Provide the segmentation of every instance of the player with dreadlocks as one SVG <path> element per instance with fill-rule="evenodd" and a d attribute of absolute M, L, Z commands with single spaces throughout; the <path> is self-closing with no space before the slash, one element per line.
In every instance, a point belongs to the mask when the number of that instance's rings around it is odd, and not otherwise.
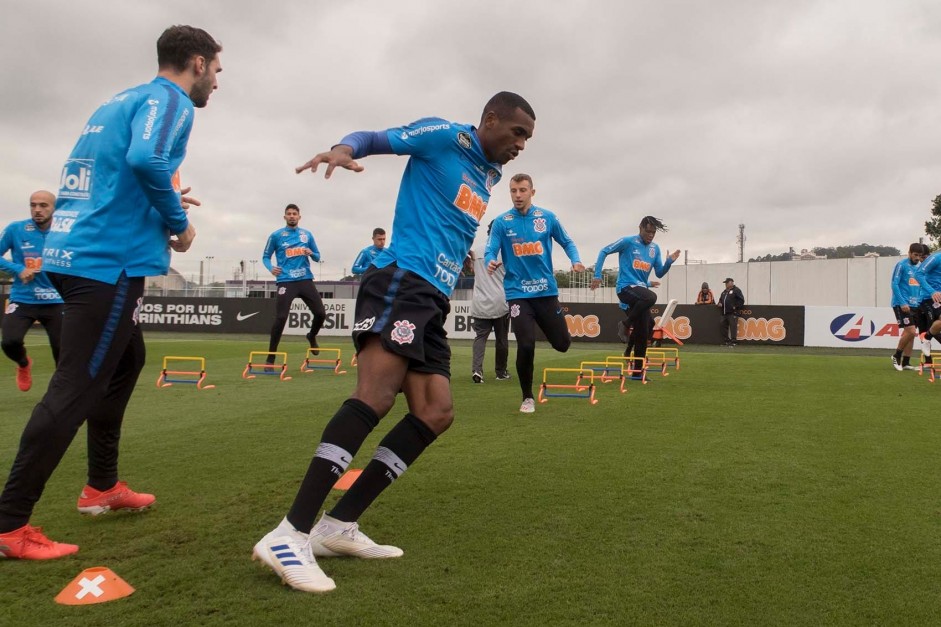
<path fill-rule="evenodd" d="M 648 288 L 651 269 L 655 271 L 657 278 L 663 277 L 680 254 L 679 248 L 671 255 L 668 250 L 666 261 L 662 263 L 659 245 L 652 243 L 657 231 L 666 232 L 667 228 L 659 218 L 647 216 L 640 221 L 638 235 L 624 237 L 602 249 L 599 254 L 595 266 L 595 275 L 591 285 L 592 291 L 601 284 L 605 259 L 612 253 L 619 253 L 619 273 L 615 288 L 622 307 L 626 309 L 625 329 L 633 327 L 634 361 L 632 368 L 635 378 L 641 378 L 641 359 L 646 356 L 650 325 L 650 309 L 656 302 L 656 294 Z"/>

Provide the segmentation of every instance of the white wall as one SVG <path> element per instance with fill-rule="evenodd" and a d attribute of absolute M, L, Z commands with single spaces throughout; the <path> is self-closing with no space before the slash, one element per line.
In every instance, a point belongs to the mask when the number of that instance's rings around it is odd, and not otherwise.
<path fill-rule="evenodd" d="M 895 265 L 902 257 L 869 258 L 779 262 L 760 262 L 713 264 L 674 265 L 656 290 L 662 303 L 674 298 L 681 304 L 693 304 L 702 283 L 707 282 L 717 298 L 725 278 L 731 277 L 743 292 L 748 304 L 757 305 L 855 306 L 862 307 L 888 307 L 891 296 L 890 278 Z M 560 289 L 560 301 L 565 302 L 617 302 L 613 287 L 592 291 L 585 289 Z"/>

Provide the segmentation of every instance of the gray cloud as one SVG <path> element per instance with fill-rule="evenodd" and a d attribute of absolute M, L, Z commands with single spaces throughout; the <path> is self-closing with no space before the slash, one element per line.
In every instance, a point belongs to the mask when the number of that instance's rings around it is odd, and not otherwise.
<path fill-rule="evenodd" d="M 240 259 L 258 259 L 268 233 L 279 227 L 283 205 L 296 201 L 322 249 L 327 277 L 340 276 L 377 225 L 389 227 L 404 158 L 372 157 L 363 174 L 339 173 L 330 181 L 293 173 L 293 168 L 352 130 L 389 128 L 429 114 L 474 123 L 486 98 L 502 88 L 520 92 L 532 103 L 538 116 L 535 137 L 506 173 L 526 171 L 536 179 L 536 201 L 559 213 L 589 264 L 603 245 L 634 230 L 643 214 L 660 215 L 671 229 L 657 238 L 664 249 L 687 248 L 691 257 L 712 262 L 735 261 L 737 224 L 746 223 L 747 257 L 797 247 L 866 242 L 904 247 L 923 233 L 941 164 L 941 120 L 936 75 L 941 43 L 941 6 L 917 0 L 718 2 L 439 2 L 356 0 L 340 4 L 320 2 L 165 2 L 158 5 L 108 1 L 77 5 L 43 0 L 6 6 L 0 41 L 4 95 L 0 104 L 0 148 L 5 174 L 0 181 L 0 223 L 23 218 L 31 190 L 56 187 L 59 169 L 89 114 L 109 95 L 153 76 L 155 36 L 170 23 L 192 23 L 210 30 L 225 46 L 220 87 L 207 109 L 199 111 L 182 177 L 204 204 L 193 216 L 199 234 L 192 252 L 174 257 L 174 266 L 193 274 L 204 256 L 215 256 L 214 273 L 221 276 Z M 495 187 L 489 217 L 509 207 L 506 182 Z"/>

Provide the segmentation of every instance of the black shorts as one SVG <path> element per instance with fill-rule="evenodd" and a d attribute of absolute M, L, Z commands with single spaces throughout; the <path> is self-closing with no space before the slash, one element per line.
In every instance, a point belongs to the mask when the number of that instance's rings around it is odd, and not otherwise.
<path fill-rule="evenodd" d="M 903 328 L 916 325 L 915 311 L 919 308 L 915 307 L 909 307 L 910 311 L 905 313 L 900 306 L 893 306 L 893 311 L 900 328 Z"/>
<path fill-rule="evenodd" d="M 931 326 L 931 324 L 941 318 L 941 304 L 934 303 L 934 301 L 930 298 L 923 301 L 919 307 L 921 316 L 926 329 Z"/>
<path fill-rule="evenodd" d="M 923 312 L 920 306 L 916 307 L 913 307 L 911 313 L 913 323 L 916 327 L 919 333 L 923 333 L 927 331 L 929 325 Z"/>
<path fill-rule="evenodd" d="M 410 370 L 443 375 L 450 378 L 450 361 L 451 353 L 444 324 L 450 309 L 449 299 L 427 281 L 416 274 L 393 265 L 382 268 L 370 267 L 363 276 L 356 303 L 352 338 L 357 351 L 361 349 L 364 335 L 379 334 L 384 348 L 390 352 L 408 358 Z"/>

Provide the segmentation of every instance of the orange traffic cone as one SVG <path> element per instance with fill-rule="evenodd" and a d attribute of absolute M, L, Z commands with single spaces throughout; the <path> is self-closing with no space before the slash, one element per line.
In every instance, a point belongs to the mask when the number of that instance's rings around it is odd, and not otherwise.
<path fill-rule="evenodd" d="M 363 471 L 360 469 L 350 469 L 342 475 L 334 485 L 332 489 L 343 490 L 348 490 L 358 478 Z"/>
<path fill-rule="evenodd" d="M 64 588 L 55 598 L 56 603 L 67 605 L 81 605 L 101 603 L 114 600 L 128 596 L 136 590 L 106 567 L 93 567 L 83 571 Z"/>

